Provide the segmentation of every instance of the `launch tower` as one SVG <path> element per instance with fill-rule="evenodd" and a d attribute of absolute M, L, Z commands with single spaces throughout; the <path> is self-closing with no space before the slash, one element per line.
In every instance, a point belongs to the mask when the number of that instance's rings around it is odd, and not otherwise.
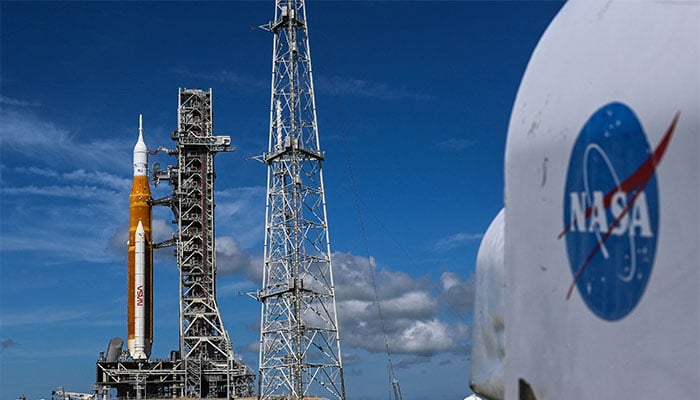
<path fill-rule="evenodd" d="M 273 61 L 270 112 L 269 149 L 261 158 L 268 167 L 263 283 L 257 296 L 262 305 L 258 386 L 260 399 L 300 399 L 320 396 L 332 399 L 345 399 L 345 394 L 338 329 L 323 181 L 321 166 L 325 154 L 320 150 L 304 0 L 275 0 L 275 20 L 261 27 L 273 33 Z"/>
<path fill-rule="evenodd" d="M 178 157 L 178 167 L 170 167 L 167 174 L 154 170 L 155 181 L 167 177 L 173 189 L 173 195 L 160 202 L 171 207 L 177 221 L 176 254 L 180 275 L 179 285 L 180 289 L 180 351 L 185 373 L 184 378 L 185 395 L 193 397 L 251 396 L 254 376 L 247 366 L 235 359 L 231 341 L 224 327 L 216 300 L 216 271 L 214 221 L 214 157 L 217 152 L 231 151 L 229 136 L 213 136 L 212 92 L 195 89 L 181 89 L 179 93 L 178 114 L 178 126 L 171 138 L 177 142 L 177 149 L 168 152 Z"/>

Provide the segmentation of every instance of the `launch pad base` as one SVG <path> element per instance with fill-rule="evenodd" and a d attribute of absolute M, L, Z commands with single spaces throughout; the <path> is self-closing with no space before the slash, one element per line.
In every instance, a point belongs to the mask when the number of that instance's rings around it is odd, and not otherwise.
<path fill-rule="evenodd" d="M 117 389 L 117 399 L 171 398 L 182 395 L 184 376 L 184 370 L 181 366 L 182 361 L 119 361 L 115 362 L 97 361 L 96 391 L 100 394 L 104 394 L 112 389 Z"/>
<path fill-rule="evenodd" d="M 121 399 L 159 399 L 188 398 L 185 386 L 185 375 L 184 360 L 130 361 L 111 362 L 101 361 L 96 362 L 96 383 L 94 389 L 99 398 L 106 398 L 107 393 L 113 389 L 117 389 L 116 398 Z M 239 399 L 253 391 L 254 374 L 245 366 L 234 362 L 231 368 L 227 371 L 225 367 L 209 371 L 203 371 L 203 378 L 201 384 L 206 393 L 213 394 L 213 398 L 234 398 Z"/>

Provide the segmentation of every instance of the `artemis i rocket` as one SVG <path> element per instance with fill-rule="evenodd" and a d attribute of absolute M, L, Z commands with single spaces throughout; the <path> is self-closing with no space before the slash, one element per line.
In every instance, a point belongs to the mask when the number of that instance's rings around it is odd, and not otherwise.
<path fill-rule="evenodd" d="M 135 360 L 146 360 L 150 357 L 153 335 L 153 255 L 151 226 L 152 216 L 151 196 L 148 178 L 148 149 L 143 139 L 142 116 L 139 115 L 139 136 L 133 151 L 134 172 L 129 207 L 130 213 L 128 249 L 127 253 L 128 267 L 128 347 L 131 357 Z"/>

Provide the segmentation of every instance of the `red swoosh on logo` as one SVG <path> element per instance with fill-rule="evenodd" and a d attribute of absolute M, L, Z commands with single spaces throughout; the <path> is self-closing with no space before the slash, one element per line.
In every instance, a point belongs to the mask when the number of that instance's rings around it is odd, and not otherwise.
<path fill-rule="evenodd" d="M 610 205 L 612 198 L 616 192 L 621 191 L 628 193 L 634 191 L 632 198 L 624 209 L 609 227 L 606 233 L 592 250 L 577 271 L 566 295 L 566 300 L 570 299 L 574 288 L 578 280 L 603 243 L 609 238 L 614 228 L 617 227 L 620 221 L 629 211 L 639 194 L 644 188 L 655 172 L 657 167 L 660 163 L 666 151 L 674 132 L 680 116 L 680 110 L 675 115 L 670 125 L 659 144 L 652 154 L 645 160 L 635 172 L 622 182 L 619 186 L 612 189 L 604 196 L 603 203 L 606 210 Z M 575 221 L 571 221 L 571 223 L 558 235 L 558 239 L 560 239 L 569 232 Z M 594 207 L 592 206 L 586 209 L 585 216 L 587 219 L 592 214 Z"/>

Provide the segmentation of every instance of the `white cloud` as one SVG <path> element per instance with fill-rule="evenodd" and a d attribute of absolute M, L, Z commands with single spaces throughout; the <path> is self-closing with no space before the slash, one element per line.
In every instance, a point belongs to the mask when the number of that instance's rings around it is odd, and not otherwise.
<path fill-rule="evenodd" d="M 471 280 L 462 280 L 457 274 L 449 272 L 443 274 L 440 284 L 430 281 L 427 277 L 413 278 L 403 272 L 381 269 L 376 274 L 384 327 L 393 353 L 427 356 L 448 352 L 465 352 L 467 347 L 468 329 L 465 323 L 441 319 L 442 314 L 461 315 L 460 311 L 473 303 L 473 293 Z M 336 298 L 341 335 L 344 347 L 357 348 L 372 352 L 385 352 L 384 337 L 370 277 L 369 260 L 365 257 L 360 257 L 347 253 L 335 252 L 333 256 L 334 274 L 336 281 Z M 471 296 L 466 299 L 456 299 L 458 295 Z"/>
<path fill-rule="evenodd" d="M 431 296 L 427 291 L 414 291 L 402 294 L 397 297 L 391 298 L 381 302 L 383 314 L 396 318 L 420 319 L 429 318 L 437 314 L 438 310 L 438 304 L 436 299 Z"/>
<path fill-rule="evenodd" d="M 262 272 L 263 264 L 261 256 L 251 254 L 243 250 L 235 239 L 229 236 L 221 236 L 216 238 L 217 267 L 218 273 L 227 274 L 236 274 L 241 275 L 252 282 L 258 283 L 262 281 Z"/>
<path fill-rule="evenodd" d="M 473 311 L 473 307 L 475 296 L 475 280 L 473 274 L 469 279 L 463 280 L 456 274 L 451 272 L 444 272 L 441 277 L 443 291 L 440 296 L 440 300 L 445 307 L 446 311 L 452 315 L 459 316 L 465 316 L 469 314 Z"/>
<path fill-rule="evenodd" d="M 451 315 L 461 316 L 470 311 L 473 300 L 473 279 L 462 279 L 457 273 L 444 272 L 439 282 L 432 281 L 426 277 L 414 278 L 403 272 L 383 268 L 376 272 L 384 326 L 392 353 L 425 357 L 443 353 L 467 353 L 468 328 L 466 323 L 443 317 Z M 385 352 L 385 344 L 369 270 L 370 264 L 368 258 L 356 256 L 350 253 L 337 252 L 332 255 L 335 282 L 337 310 L 343 347 L 351 353 L 358 349 L 376 353 Z M 247 254 L 232 237 L 217 237 L 217 261 L 220 272 L 238 274 L 257 284 L 262 280 L 262 256 Z M 220 290 L 236 292 L 249 287 L 248 283 L 238 282 Z"/>
<path fill-rule="evenodd" d="M 3 121 L 2 128 L 2 134 L 0 138 L 3 147 L 16 150 L 25 154 L 30 155 L 43 150 L 47 151 L 56 152 L 62 148 L 67 148 L 72 140 L 70 133 L 66 130 L 58 127 L 54 124 L 40 119 L 31 113 L 14 111 L 3 109 L 1 116 Z"/>
<path fill-rule="evenodd" d="M 477 142 L 471 139 L 461 139 L 451 138 L 447 140 L 440 142 L 435 145 L 438 149 L 450 151 L 456 151 L 463 150 L 470 147 L 474 146 Z"/>
<path fill-rule="evenodd" d="M 47 186 L 40 186 L 30 185 L 22 187 L 6 187 L 2 188 L 3 195 L 26 195 L 43 196 L 67 198 L 78 199 L 107 200 L 106 197 L 115 194 L 114 191 L 94 186 L 80 186 L 76 185 L 62 186 L 55 185 Z"/>
<path fill-rule="evenodd" d="M 336 252 L 332 256 L 332 260 L 334 271 L 334 275 L 336 290 L 336 300 L 341 301 L 345 300 L 349 301 L 358 300 L 356 301 L 370 302 L 374 300 L 374 293 L 370 283 L 369 270 L 370 266 L 368 259 L 364 257 L 355 256 L 349 253 Z"/>
<path fill-rule="evenodd" d="M 49 168 L 39 167 L 17 167 L 12 170 L 21 174 L 32 174 L 40 178 L 49 178 L 50 185 L 42 185 L 38 183 L 46 179 L 34 179 L 35 184 L 24 186 L 15 186 L 3 185 L 1 192 L 3 199 L 3 239 L 0 245 L 1 251 L 27 252 L 44 265 L 58 264 L 68 261 L 107 262 L 116 260 L 116 253 L 110 251 L 110 241 L 122 222 L 128 219 L 128 191 L 123 188 L 125 181 L 112 175 L 102 172 L 87 173 L 81 170 L 61 174 Z M 7 263 L 15 258 L 6 258 Z"/>
<path fill-rule="evenodd" d="M 262 186 L 240 187 L 216 191 L 216 207 L 217 235 L 235 237 L 238 244 L 244 248 L 250 248 L 261 243 L 264 237 L 265 211 L 265 200 L 266 188 Z"/>
<path fill-rule="evenodd" d="M 454 323 L 450 324 L 434 319 L 427 321 L 415 321 L 401 332 L 397 335 L 397 339 L 393 347 L 393 352 L 419 355 L 424 356 L 429 356 L 445 352 L 467 352 L 468 326 L 463 323 Z"/>
<path fill-rule="evenodd" d="M 63 176 L 66 180 L 72 181 L 85 182 L 95 184 L 101 184 L 116 190 L 122 193 L 129 193 L 133 179 L 119 176 L 100 171 L 86 171 L 82 169 L 78 169 L 68 173 L 64 173 Z"/>
<path fill-rule="evenodd" d="M 58 172 L 51 169 L 46 168 L 32 167 L 27 168 L 25 167 L 14 167 L 14 172 L 22 174 L 37 175 L 47 177 L 55 177 L 59 176 Z"/>
<path fill-rule="evenodd" d="M 130 140 L 117 141 L 80 139 L 75 132 L 45 120 L 26 110 L 13 110 L 1 109 L 2 120 L 0 140 L 4 160 L 9 166 L 3 165 L 3 177 L 2 188 L 4 221 L 3 240 L 0 246 L 1 251 L 24 251 L 33 255 L 42 254 L 38 262 L 45 264 L 59 264 L 67 261 L 106 262 L 121 260 L 128 233 L 128 206 L 131 177 L 116 175 L 108 171 L 126 160 L 130 165 L 131 145 Z M 164 220 L 155 218 L 153 222 L 154 238 L 156 242 L 169 239 L 174 231 L 173 226 Z"/>
<path fill-rule="evenodd" d="M 457 233 L 442 239 L 438 240 L 435 245 L 435 249 L 438 251 L 444 251 L 456 248 L 465 245 L 470 242 L 474 241 L 479 240 L 483 237 L 483 233 Z"/>
<path fill-rule="evenodd" d="M 36 102 L 22 100 L 11 98 L 4 96 L 0 95 L 0 104 L 9 106 L 24 107 L 36 107 L 41 106 L 41 104 Z"/>
<path fill-rule="evenodd" d="M 443 288 L 446 291 L 458 286 L 459 286 L 461 280 L 460 279 L 458 275 L 450 272 L 446 272 L 441 275 L 441 280 Z"/>
<path fill-rule="evenodd" d="M 20 312 L 3 312 L 2 323 L 4 327 L 9 327 L 31 325 L 42 325 L 68 323 L 74 324 L 77 321 L 82 321 L 92 325 L 96 316 L 101 316 L 105 312 L 97 312 L 90 306 L 63 306 L 46 306 L 37 308 L 27 309 Z"/>
<path fill-rule="evenodd" d="M 52 122 L 44 120 L 26 109 L 14 110 L 3 108 L 0 111 L 0 118 L 3 122 L 0 126 L 0 146 L 3 150 L 5 156 L 12 153 L 21 155 L 28 160 L 37 160 L 43 164 L 67 166 L 91 166 L 95 168 L 101 166 L 114 166 L 124 161 L 124 156 L 132 144 L 125 140 L 120 141 L 108 140 L 88 140 L 77 137 L 76 132 L 56 125 Z"/>
<path fill-rule="evenodd" d="M 9 195 L 29 195 L 83 199 L 89 199 L 110 201 L 111 196 L 121 193 L 128 196 L 132 180 L 101 171 L 86 171 L 81 169 L 61 174 L 54 170 L 48 168 L 30 167 L 17 167 L 13 169 L 16 173 L 37 175 L 49 178 L 59 178 L 52 181 L 57 184 L 44 186 L 39 185 L 17 186 L 9 186 L 1 188 L 3 193 Z M 84 183 L 84 185 L 64 185 L 63 182 L 73 182 Z"/>

